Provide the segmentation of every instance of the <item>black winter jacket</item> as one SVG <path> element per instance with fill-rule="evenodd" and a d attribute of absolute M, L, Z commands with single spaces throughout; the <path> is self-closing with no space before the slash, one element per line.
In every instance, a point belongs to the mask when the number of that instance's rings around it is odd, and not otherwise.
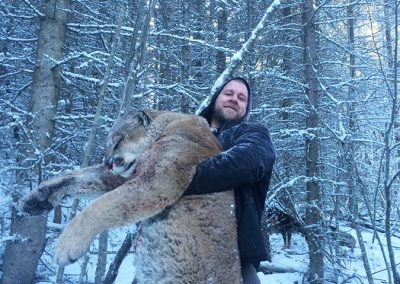
<path fill-rule="evenodd" d="M 244 122 L 225 124 L 215 134 L 220 142 L 224 151 L 219 154 L 208 159 L 198 165 L 196 172 L 185 194 L 204 194 L 234 189 L 235 194 L 236 214 L 238 225 L 238 244 L 242 266 L 251 263 L 258 267 L 260 262 L 267 259 L 267 255 L 261 231 L 261 219 L 265 203 L 266 193 L 269 185 L 276 154 L 268 130 L 262 125 Z"/>

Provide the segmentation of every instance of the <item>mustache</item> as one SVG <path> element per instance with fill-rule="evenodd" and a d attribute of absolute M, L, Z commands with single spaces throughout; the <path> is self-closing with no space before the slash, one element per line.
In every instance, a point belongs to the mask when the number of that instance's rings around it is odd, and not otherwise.
<path fill-rule="evenodd" d="M 225 104 L 224 107 L 226 107 L 234 109 L 236 111 L 240 110 L 239 109 L 239 106 L 237 104 L 227 103 L 229 104 Z"/>

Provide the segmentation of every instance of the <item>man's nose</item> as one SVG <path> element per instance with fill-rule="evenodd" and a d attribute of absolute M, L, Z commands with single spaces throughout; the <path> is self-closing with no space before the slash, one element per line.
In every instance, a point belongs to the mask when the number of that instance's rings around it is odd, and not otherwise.
<path fill-rule="evenodd" d="M 238 103 L 238 96 L 236 95 L 234 95 L 230 97 L 231 101 L 235 103 Z"/>

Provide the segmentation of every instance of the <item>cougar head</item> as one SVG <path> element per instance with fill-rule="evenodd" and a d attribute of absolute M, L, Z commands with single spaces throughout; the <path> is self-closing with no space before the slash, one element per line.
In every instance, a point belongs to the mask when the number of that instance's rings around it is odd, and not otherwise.
<path fill-rule="evenodd" d="M 105 156 L 105 165 L 109 167 L 114 173 L 126 177 L 130 177 L 135 173 L 135 169 L 138 163 L 140 157 L 146 148 L 146 135 L 151 119 L 144 111 L 135 111 L 123 115 L 117 120 L 112 128 L 110 133 L 107 138 L 107 142 Z"/>

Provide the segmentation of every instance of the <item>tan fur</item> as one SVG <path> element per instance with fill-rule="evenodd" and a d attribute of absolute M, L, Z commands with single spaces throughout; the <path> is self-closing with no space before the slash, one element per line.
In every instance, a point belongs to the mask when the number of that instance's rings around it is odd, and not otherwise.
<path fill-rule="evenodd" d="M 21 201 L 21 208 L 26 211 L 37 212 L 36 203 L 44 210 L 58 203 L 64 195 L 92 195 L 99 192 L 104 194 L 97 198 L 66 226 L 56 245 L 54 257 L 59 264 L 64 265 L 74 261 L 86 252 L 94 237 L 103 230 L 143 221 L 140 229 L 135 263 L 137 283 L 240 283 L 239 257 L 237 247 L 236 224 L 233 191 L 197 196 L 181 196 L 193 177 L 197 165 L 206 158 L 219 152 L 220 146 L 210 131 L 206 121 L 201 117 L 165 112 L 146 112 L 125 115 L 116 122 L 109 137 L 106 152 L 106 164 L 118 175 L 113 175 L 107 167 L 99 165 L 72 172 L 44 183 Z"/>

